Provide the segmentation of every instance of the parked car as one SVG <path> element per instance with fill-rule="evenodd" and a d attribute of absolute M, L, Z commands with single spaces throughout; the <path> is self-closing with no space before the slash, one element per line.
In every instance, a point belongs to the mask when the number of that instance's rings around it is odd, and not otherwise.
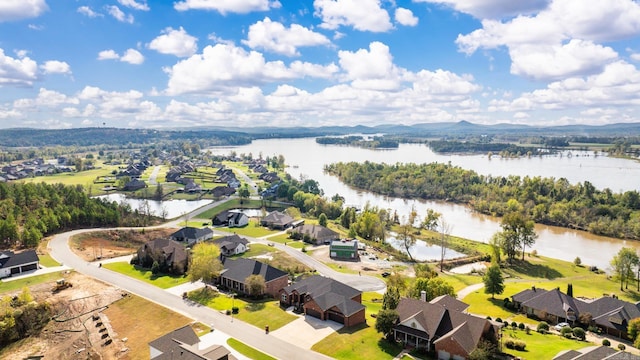
<path fill-rule="evenodd" d="M 555 330 L 560 331 L 562 330 L 562 328 L 570 326 L 567 322 L 561 322 L 554 326 Z"/>

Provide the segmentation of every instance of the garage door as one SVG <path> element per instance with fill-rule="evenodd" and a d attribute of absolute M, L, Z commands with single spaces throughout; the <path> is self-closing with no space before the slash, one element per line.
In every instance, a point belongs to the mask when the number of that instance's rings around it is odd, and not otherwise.
<path fill-rule="evenodd" d="M 306 309 L 306 314 L 317 318 L 320 319 L 322 318 L 321 313 L 312 309 Z"/>
<path fill-rule="evenodd" d="M 451 357 L 449 353 L 443 350 L 438 350 L 438 359 L 441 360 L 450 360 Z"/>
<path fill-rule="evenodd" d="M 35 264 L 31 264 L 23 266 L 22 269 L 23 273 L 25 271 L 36 270 L 37 268 L 37 264 L 33 263 Z"/>
<path fill-rule="evenodd" d="M 328 314 L 328 319 L 339 323 L 344 324 L 344 317 L 343 315 L 331 312 L 329 313 Z"/>

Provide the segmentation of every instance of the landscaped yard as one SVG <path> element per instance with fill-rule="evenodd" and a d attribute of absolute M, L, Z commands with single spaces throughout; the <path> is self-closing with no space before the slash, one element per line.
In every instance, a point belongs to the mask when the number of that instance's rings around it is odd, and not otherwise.
<path fill-rule="evenodd" d="M 231 227 L 233 228 L 225 227 L 221 227 L 217 228 L 218 230 L 245 236 L 256 238 L 278 233 L 281 230 L 271 230 L 265 227 L 261 226 L 258 221 L 254 219 L 250 219 L 249 224 L 243 227 Z"/>
<path fill-rule="evenodd" d="M 107 263 L 103 265 L 104 268 L 121 273 L 130 277 L 149 283 L 163 289 L 171 288 L 172 287 L 183 284 L 189 281 L 186 276 L 166 275 L 167 274 L 155 275 L 148 269 L 144 269 L 126 262 L 115 262 L 113 263 Z"/>
<path fill-rule="evenodd" d="M 595 345 L 592 343 L 571 339 L 567 339 L 559 335 L 550 333 L 543 335 L 533 330 L 528 334 L 523 330 L 513 330 L 511 328 L 503 331 L 503 344 L 505 339 L 510 338 L 524 341 L 526 346 L 524 351 L 518 351 L 504 347 L 502 351 L 524 359 L 529 359 L 533 360 L 542 359 L 552 359 L 559 352 L 563 350 L 574 350 Z"/>
<path fill-rule="evenodd" d="M 218 292 L 210 288 L 204 288 L 202 289 L 193 291 L 188 294 L 189 299 L 216 310 L 222 311 L 231 310 L 233 306 L 238 307 L 240 311 L 232 316 L 238 319 L 253 325 L 261 329 L 268 325 L 271 330 L 275 330 L 298 318 L 282 309 L 281 309 L 277 300 L 261 300 L 257 301 L 237 298 L 233 298 L 226 294 Z"/>
<path fill-rule="evenodd" d="M 25 287 L 29 287 L 35 285 L 47 282 L 52 282 L 52 284 L 56 280 L 66 276 L 65 271 L 58 272 L 48 273 L 40 275 L 27 277 L 10 281 L 0 281 L 0 294 L 13 291 L 20 290 Z"/>
<path fill-rule="evenodd" d="M 229 338 L 226 343 L 232 348 L 241 354 L 251 359 L 258 360 L 276 360 L 276 359 L 268 355 L 233 338 Z"/>

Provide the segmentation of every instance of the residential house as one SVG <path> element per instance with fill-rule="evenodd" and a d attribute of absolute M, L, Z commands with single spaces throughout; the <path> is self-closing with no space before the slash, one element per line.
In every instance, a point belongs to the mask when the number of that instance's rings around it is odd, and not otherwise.
<path fill-rule="evenodd" d="M 175 359 L 188 360 L 234 360 L 237 358 L 232 355 L 228 349 L 221 345 L 216 344 L 206 347 L 200 347 L 200 340 L 190 325 L 186 325 L 148 343 L 150 351 L 150 359 L 157 360 L 171 360 Z"/>
<path fill-rule="evenodd" d="M 235 189 L 228 186 L 218 186 L 210 190 L 210 192 L 214 198 L 220 198 L 224 196 L 228 196 L 233 194 L 237 191 Z"/>
<path fill-rule="evenodd" d="M 356 239 L 342 239 L 340 240 L 335 240 L 330 243 L 330 248 L 329 250 L 330 258 L 340 260 L 359 261 L 358 242 Z"/>
<path fill-rule="evenodd" d="M 245 214 L 241 212 L 233 211 L 224 211 L 213 217 L 212 222 L 213 225 L 221 226 L 238 227 L 242 227 L 248 225 L 249 221 L 249 217 Z"/>
<path fill-rule="evenodd" d="M 613 349 L 612 347 L 599 345 L 601 346 L 591 346 L 576 350 L 566 350 L 559 352 L 552 360 L 640 360 L 640 356 L 624 351 Z"/>
<path fill-rule="evenodd" d="M 225 256 L 231 256 L 241 254 L 248 250 L 249 241 L 246 239 L 236 234 L 227 236 L 214 240 L 215 244 L 220 247 L 221 254 Z"/>
<path fill-rule="evenodd" d="M 0 278 L 8 277 L 13 275 L 17 275 L 27 271 L 37 270 L 39 267 L 39 259 L 35 250 L 28 250 L 17 253 L 8 250 L 0 252 Z"/>
<path fill-rule="evenodd" d="M 249 290 L 246 281 L 249 276 L 254 275 L 259 275 L 263 277 L 265 282 L 265 293 L 274 297 L 278 296 L 280 290 L 288 285 L 288 273 L 271 266 L 252 259 L 240 258 L 236 260 L 223 257 L 223 262 L 224 268 L 218 280 L 219 286 L 242 294 L 249 295 Z"/>
<path fill-rule="evenodd" d="M 621 300 L 615 297 L 603 297 L 590 301 L 585 301 L 566 295 L 558 289 L 548 290 L 533 287 L 513 295 L 512 299 L 516 307 L 529 316 L 533 315 L 541 319 L 552 323 L 565 322 L 575 324 L 581 320 L 580 315 L 588 315 L 591 319 L 588 326 L 597 326 L 606 334 L 628 339 L 627 329 L 629 321 L 640 316 L 640 303 L 632 303 Z"/>
<path fill-rule="evenodd" d="M 429 352 L 435 352 L 438 359 L 466 359 L 472 351 L 476 349 L 479 343 L 484 340 L 497 344 L 499 331 L 501 324 L 473 315 L 463 312 L 467 305 L 446 295 L 429 301 L 407 298 L 401 299 L 396 309 L 399 315 L 399 319 L 392 329 L 395 339 L 410 347 L 421 348 Z"/>
<path fill-rule="evenodd" d="M 281 181 L 280 177 L 274 172 L 269 172 L 267 173 L 263 173 L 258 177 L 259 179 L 269 183 L 273 183 Z"/>
<path fill-rule="evenodd" d="M 123 190 L 128 191 L 134 191 L 148 187 L 147 186 L 147 185 L 144 181 L 136 179 L 130 181 L 125 184 Z"/>
<path fill-rule="evenodd" d="M 314 275 L 292 284 L 280 290 L 279 297 L 281 306 L 286 307 L 293 306 L 295 311 L 302 312 L 308 315 L 324 320 L 331 320 L 343 324 L 348 327 L 366 322 L 365 311 L 365 306 L 361 304 L 361 300 L 362 292 L 352 287 L 333 279 L 318 275 Z"/>
<path fill-rule="evenodd" d="M 297 239 L 301 239 L 305 241 L 315 245 L 328 244 L 335 240 L 339 240 L 339 234 L 336 232 L 326 227 L 320 225 L 312 224 L 304 224 L 304 225 L 296 227 L 291 230 L 291 237 Z"/>
<path fill-rule="evenodd" d="M 272 211 L 261 220 L 261 225 L 268 227 L 271 229 L 279 229 L 284 230 L 293 225 L 294 220 L 292 217 L 285 213 L 278 211 Z"/>
<path fill-rule="evenodd" d="M 152 268 L 154 261 L 159 264 L 161 271 L 176 274 L 185 274 L 188 264 L 188 252 L 183 244 L 170 239 L 159 238 L 146 243 L 139 248 L 137 252 L 137 264 L 146 268 Z"/>
<path fill-rule="evenodd" d="M 207 227 L 203 228 L 183 227 L 183 228 L 173 233 L 170 237 L 172 240 L 182 242 L 187 244 L 187 246 L 192 246 L 193 244 L 211 239 L 213 236 L 213 230 Z"/>

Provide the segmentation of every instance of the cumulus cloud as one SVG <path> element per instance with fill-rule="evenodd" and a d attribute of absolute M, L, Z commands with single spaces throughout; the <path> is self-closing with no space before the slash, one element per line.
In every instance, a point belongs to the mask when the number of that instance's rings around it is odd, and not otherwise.
<path fill-rule="evenodd" d="M 271 8 L 280 8 L 281 6 L 280 1 L 258 0 L 186 0 L 174 3 L 174 7 L 177 11 L 198 10 L 210 10 L 217 11 L 224 15 L 228 13 L 235 13 L 244 14 L 252 12 L 267 11 Z"/>
<path fill-rule="evenodd" d="M 408 9 L 404 8 L 397 8 L 395 12 L 395 20 L 402 25 L 407 26 L 415 26 L 418 24 L 419 18 L 415 17 L 412 11 Z"/>
<path fill-rule="evenodd" d="M 123 12 L 120 8 L 114 5 L 110 5 L 112 6 L 106 6 L 107 12 L 118 21 L 127 23 L 131 24 L 135 21 L 133 15 L 129 14 L 128 15 Z"/>
<path fill-rule="evenodd" d="M 325 66 L 296 61 L 288 66 L 280 61 L 266 61 L 261 53 L 254 51 L 248 52 L 241 48 L 227 44 L 217 44 L 213 46 L 208 46 L 204 48 L 201 54 L 196 54 L 186 59 L 182 60 L 166 71 L 170 76 L 167 89 L 167 93 L 171 95 L 186 93 L 205 93 L 217 90 L 257 85 L 272 81 L 282 81 L 296 79 L 307 76 L 311 77 L 328 78 L 339 69 L 333 64 Z"/>
<path fill-rule="evenodd" d="M 532 16 L 520 16 L 505 22 L 494 20 L 482 20 L 482 28 L 465 35 L 459 35 L 456 41 L 460 51 L 470 55 L 480 49 L 495 49 L 503 46 L 508 47 L 512 62 L 512 73 L 538 79 L 555 79 L 576 75 L 587 75 L 599 70 L 618 58 L 618 54 L 610 47 L 597 44 L 603 41 L 615 41 L 640 34 L 640 4 L 630 0 L 613 0 L 605 2 L 597 2 L 586 8 L 583 2 L 578 0 L 553 0 L 547 8 Z M 557 63 L 564 60 L 568 63 Z"/>
<path fill-rule="evenodd" d="M 38 80 L 38 68 L 36 62 L 25 55 L 24 53 L 20 54 L 18 58 L 15 58 L 5 55 L 4 50 L 0 48 L 0 87 L 6 85 L 28 86 L 32 86 L 34 81 Z"/>
<path fill-rule="evenodd" d="M 321 18 L 323 22 L 320 27 L 332 30 L 336 30 L 341 26 L 351 26 L 355 29 L 360 31 L 383 32 L 393 29 L 388 12 L 381 7 L 380 0 L 315 0 L 314 5 L 315 11 L 314 15 Z"/>
<path fill-rule="evenodd" d="M 39 16 L 49 8 L 44 0 L 4 0 L 0 2 L 0 22 L 19 20 L 29 18 L 34 18 Z"/>
<path fill-rule="evenodd" d="M 377 90 L 390 90 L 397 89 L 400 85 L 401 69 L 397 68 L 393 63 L 393 59 L 388 46 L 380 42 L 372 42 L 369 46 L 369 50 L 361 49 L 355 52 L 343 51 L 339 51 L 338 56 L 339 56 L 341 68 L 346 72 L 346 79 L 352 81 L 352 85 L 357 88 Z"/>
<path fill-rule="evenodd" d="M 126 62 L 132 64 L 138 65 L 144 63 L 144 57 L 139 51 L 130 48 L 126 50 L 121 57 L 118 53 L 111 49 L 100 51 L 98 55 L 98 60 L 118 60 L 122 62 Z"/>
<path fill-rule="evenodd" d="M 193 55 L 197 50 L 197 38 L 188 34 L 181 26 L 178 30 L 168 27 L 161 32 L 162 34 L 151 41 L 147 46 L 151 49 L 163 54 L 169 54 L 181 57 L 185 57 Z"/>
<path fill-rule="evenodd" d="M 45 74 L 50 74 L 54 73 L 63 74 L 71 74 L 71 72 L 70 67 L 68 63 L 54 60 L 50 60 L 52 61 L 47 61 L 42 65 L 40 67 Z"/>
<path fill-rule="evenodd" d="M 498 19 L 525 14 L 529 14 L 537 12 L 547 7 L 550 0 L 520 0 L 516 1 L 510 0 L 412 0 L 415 2 L 420 2 L 440 4 L 448 6 L 460 12 L 469 14 L 479 19 Z"/>
<path fill-rule="evenodd" d="M 247 40 L 241 42 L 254 49 L 258 48 L 288 56 L 299 56 L 298 47 L 311 46 L 326 45 L 330 44 L 330 40 L 323 35 L 297 24 L 293 24 L 287 29 L 282 23 L 266 18 L 250 26 Z"/>
<path fill-rule="evenodd" d="M 90 18 L 103 17 L 103 15 L 94 11 L 88 6 L 80 6 L 77 10 L 77 12 L 86 16 Z"/>
<path fill-rule="evenodd" d="M 118 0 L 118 3 L 126 7 L 128 7 L 136 10 L 145 11 L 149 11 L 150 9 L 148 5 L 147 6 L 146 1 L 136 2 L 136 0 Z"/>

